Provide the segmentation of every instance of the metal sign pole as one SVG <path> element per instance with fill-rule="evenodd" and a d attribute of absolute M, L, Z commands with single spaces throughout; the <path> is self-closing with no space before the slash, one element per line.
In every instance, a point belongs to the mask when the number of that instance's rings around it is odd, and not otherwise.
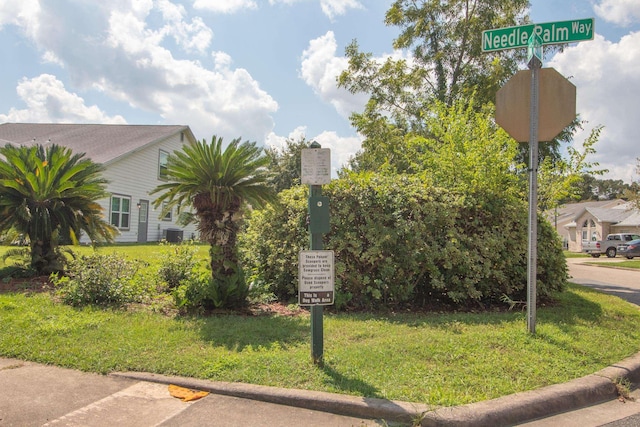
<path fill-rule="evenodd" d="M 310 309 L 311 321 L 311 354 L 314 364 L 321 366 L 323 365 L 323 305 L 312 305 Z M 310 226 L 310 250 L 323 250 L 323 234 L 318 230 Z M 311 206 L 311 201 L 322 197 L 322 185 L 310 185 L 309 203 Z M 310 208 L 310 224 L 315 223 L 318 218 L 314 218 L 315 213 Z M 309 148 L 321 148 L 320 144 L 314 141 Z"/>
<path fill-rule="evenodd" d="M 311 336 L 312 358 L 313 362 L 317 365 L 323 365 L 323 305 L 312 305 L 310 309 L 311 319 Z M 322 233 L 310 231 L 310 250 L 322 250 L 323 248 Z M 322 195 L 322 186 L 318 185 L 310 185 L 310 198 L 319 197 Z"/>
<path fill-rule="evenodd" d="M 532 36 L 529 42 L 529 67 L 531 71 L 530 130 L 529 147 L 530 151 L 529 162 L 529 217 L 527 285 L 527 322 L 528 330 L 531 334 L 535 334 L 536 325 L 537 285 L 537 184 L 538 158 L 539 85 L 539 72 L 542 65 L 542 45 L 538 36 Z"/>

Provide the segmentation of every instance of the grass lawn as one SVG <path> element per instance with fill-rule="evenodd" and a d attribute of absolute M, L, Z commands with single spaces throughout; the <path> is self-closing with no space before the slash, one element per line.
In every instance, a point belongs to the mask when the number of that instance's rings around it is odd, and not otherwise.
<path fill-rule="evenodd" d="M 334 314 L 324 310 L 324 367 L 318 367 L 311 362 L 309 314 L 260 316 L 222 315 L 207 317 L 170 317 L 147 310 L 131 311 L 71 307 L 56 303 L 48 293 L 0 293 L 0 356 L 34 361 L 101 373 L 132 370 L 294 388 L 325 391 L 361 396 L 403 400 L 438 405 L 456 405 L 484 400 L 566 381 L 592 373 L 640 351 L 640 312 L 636 307 L 617 298 L 572 284 L 568 291 L 558 296 L 556 304 L 539 308 L 537 314 L 537 333 L 532 335 L 527 332 L 525 311 L 498 313 L 456 313 Z M 124 247 L 138 257 L 152 256 L 153 246 Z"/>

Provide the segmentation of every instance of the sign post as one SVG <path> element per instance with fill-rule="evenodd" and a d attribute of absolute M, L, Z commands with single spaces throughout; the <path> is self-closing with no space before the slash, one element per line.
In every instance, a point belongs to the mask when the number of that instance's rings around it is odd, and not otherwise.
<path fill-rule="evenodd" d="M 542 65 L 542 47 L 538 35 L 532 34 L 529 41 L 529 60 L 528 65 L 531 70 L 530 128 L 529 147 L 530 151 L 529 170 L 529 192 L 528 239 L 527 312 L 527 326 L 530 333 L 534 334 L 536 326 L 537 284 L 537 189 L 538 154 L 538 148 L 539 78 L 539 72 Z"/>
<path fill-rule="evenodd" d="M 321 148 L 317 142 L 313 142 L 308 149 L 303 149 L 301 158 L 302 164 L 301 183 L 310 185 L 309 202 L 309 217 L 310 251 L 300 251 L 299 260 L 299 305 L 311 305 L 311 354 L 313 362 L 317 365 L 323 366 L 323 306 L 333 304 L 334 300 L 334 260 L 332 251 L 324 251 L 322 238 L 324 233 L 330 232 L 329 209 L 329 198 L 322 196 L 322 184 L 330 184 L 330 150 Z"/>
<path fill-rule="evenodd" d="M 525 89 L 523 80 L 517 74 L 498 91 L 496 103 L 496 122 L 501 126 L 514 138 L 521 142 L 528 139 L 529 144 L 529 188 L 527 286 L 527 326 L 530 333 L 534 334 L 536 325 L 537 285 L 537 185 L 539 131 L 542 131 L 544 140 L 551 140 L 575 118 L 575 87 L 551 68 L 546 71 L 548 86 L 554 91 L 547 95 L 542 104 L 540 102 L 540 78 L 543 59 L 543 45 L 574 42 L 594 39 L 594 19 L 585 19 L 518 26 L 484 31 L 482 35 L 482 51 L 487 52 L 524 47 L 528 48 L 527 60 L 530 71 L 530 81 L 528 123 L 529 127 L 528 138 L 521 124 L 527 122 L 523 109 L 519 109 Z M 544 116 L 544 128 L 540 129 L 540 110 L 553 113 Z"/>

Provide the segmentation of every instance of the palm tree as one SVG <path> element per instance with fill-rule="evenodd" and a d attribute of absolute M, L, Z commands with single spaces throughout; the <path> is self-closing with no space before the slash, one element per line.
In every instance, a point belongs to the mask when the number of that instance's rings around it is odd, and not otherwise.
<path fill-rule="evenodd" d="M 85 232 L 92 242 L 112 241 L 117 231 L 103 219 L 102 208 L 96 201 L 107 196 L 105 189 L 106 181 L 101 177 L 102 167 L 88 159 L 84 159 L 84 154 L 72 154 L 71 150 L 54 144 L 44 148 L 41 144 L 29 147 L 8 144 L 0 148 L 0 230 L 4 231 L 15 230 L 28 238 L 30 246 L 31 269 L 37 274 L 46 274 L 63 271 L 63 259 L 57 247 L 62 240 L 77 243 L 81 233 Z"/>
<path fill-rule="evenodd" d="M 254 142 L 245 141 L 241 143 L 239 138 L 232 140 L 223 152 L 222 147 L 223 139 L 214 135 L 210 144 L 196 141 L 184 146 L 182 151 L 177 151 L 170 155 L 167 162 L 167 175 L 169 182 L 159 185 L 152 193 L 163 193 L 153 202 L 156 208 L 166 203 L 164 207 L 166 211 L 174 207 L 181 209 L 187 206 L 193 206 L 201 238 L 210 245 L 210 261 L 212 277 L 209 302 L 216 306 L 225 305 L 229 307 L 239 306 L 245 302 L 247 289 L 239 262 L 237 247 L 237 236 L 239 232 L 243 209 L 248 205 L 259 208 L 276 200 L 276 193 L 269 183 L 269 176 L 266 168 L 270 160 Z"/>

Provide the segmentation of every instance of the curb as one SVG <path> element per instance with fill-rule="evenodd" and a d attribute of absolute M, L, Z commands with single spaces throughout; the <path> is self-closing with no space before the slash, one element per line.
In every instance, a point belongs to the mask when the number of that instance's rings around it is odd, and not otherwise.
<path fill-rule="evenodd" d="M 361 418 L 378 419 L 412 424 L 419 419 L 421 427 L 442 426 L 478 427 L 483 426 L 509 426 L 581 408 L 617 398 L 618 393 L 615 381 L 623 378 L 635 383 L 640 380 L 640 352 L 633 356 L 590 375 L 567 382 L 476 403 L 452 407 L 434 407 L 423 404 L 374 398 L 367 398 L 323 392 L 289 389 L 239 383 L 220 382 L 140 372 L 114 372 L 109 375 L 144 381 L 177 385 L 188 388 L 206 391 L 217 394 L 237 397 Z"/>

